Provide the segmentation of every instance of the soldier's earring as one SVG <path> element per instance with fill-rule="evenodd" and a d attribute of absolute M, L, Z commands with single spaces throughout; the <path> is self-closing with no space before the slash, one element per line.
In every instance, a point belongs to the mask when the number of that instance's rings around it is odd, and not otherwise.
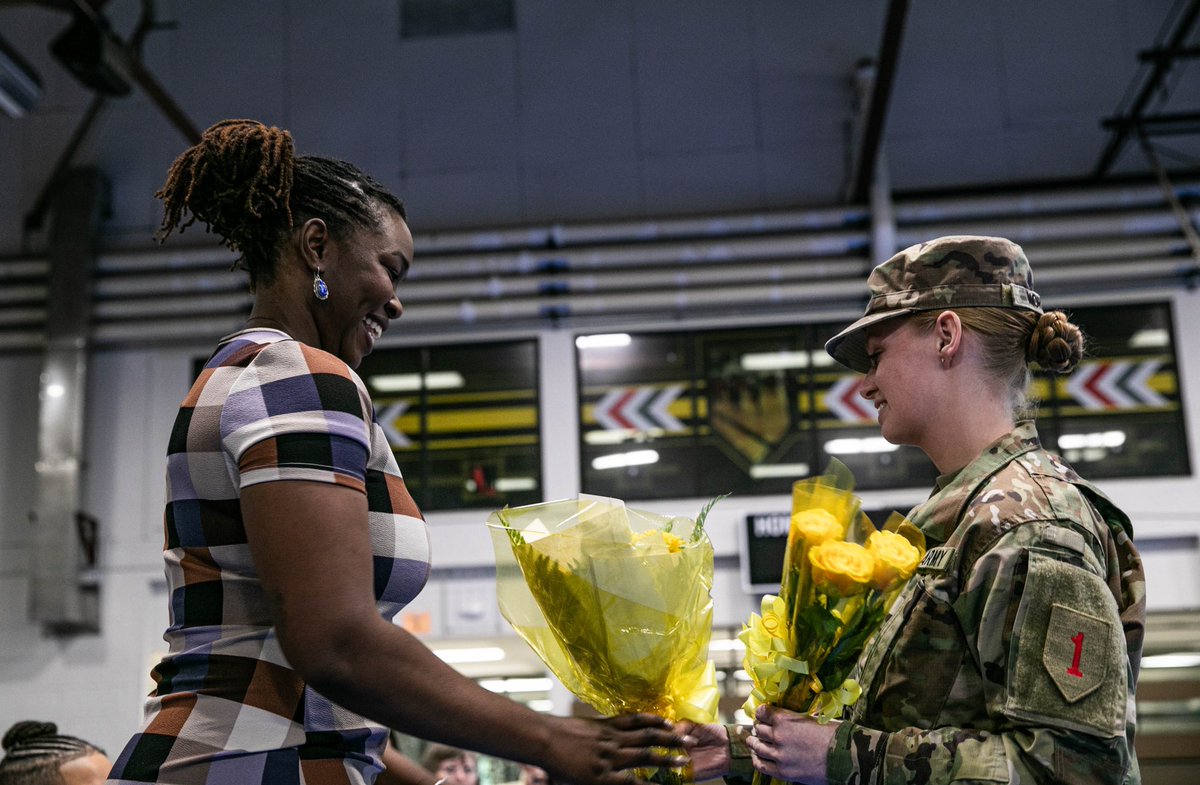
<path fill-rule="evenodd" d="M 314 275 L 313 286 L 313 290 L 315 297 L 319 300 L 324 301 L 328 299 L 329 291 L 327 284 L 321 277 L 321 273 L 318 267 Z"/>

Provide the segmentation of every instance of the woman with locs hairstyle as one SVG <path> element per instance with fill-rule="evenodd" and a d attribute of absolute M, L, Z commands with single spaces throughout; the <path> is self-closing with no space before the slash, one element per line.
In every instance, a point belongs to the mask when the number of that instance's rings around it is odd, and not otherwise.
<path fill-rule="evenodd" d="M 1127 785 L 1141 781 L 1134 749 L 1135 695 L 1145 620 L 1145 581 L 1128 516 L 1042 444 L 1025 402 L 1030 362 L 1054 373 L 1069 373 L 1083 357 L 1083 333 L 1060 311 L 1043 312 L 1023 249 L 1002 237 L 951 236 L 911 246 L 873 270 L 868 281 L 871 296 L 865 315 L 832 338 L 825 347 L 838 363 L 865 374 L 860 392 L 876 408 L 883 437 L 893 444 L 915 445 L 924 451 L 940 472 L 933 494 L 908 516 L 924 533 L 929 550 L 851 674 L 864 692 L 839 720 L 821 724 L 812 718 L 764 704 L 751 727 L 708 725 L 692 729 L 697 779 L 720 775 L 749 776 L 751 766 L 769 777 L 801 783 L 1065 783 L 1071 785 Z"/>
<path fill-rule="evenodd" d="M 682 763 L 683 738 L 662 717 L 640 714 L 595 721 L 544 715 L 481 688 L 449 667 L 390 619 L 424 586 L 430 572 L 428 535 L 355 368 L 403 309 L 396 292 L 413 261 L 413 241 L 402 202 L 355 167 L 335 159 L 294 155 L 291 134 L 247 119 L 218 122 L 175 161 L 158 196 L 164 201 L 163 237 L 198 220 L 220 236 L 249 274 L 255 304 L 243 328 L 221 340 L 186 396 L 169 439 L 164 553 L 170 598 L 169 652 L 152 672 L 157 686 L 147 701 L 145 724 L 122 751 L 110 776 L 110 783 L 371 783 L 385 766 L 387 729 L 544 767 L 557 779 L 579 785 L 632 785 L 641 782 L 628 768 Z"/>

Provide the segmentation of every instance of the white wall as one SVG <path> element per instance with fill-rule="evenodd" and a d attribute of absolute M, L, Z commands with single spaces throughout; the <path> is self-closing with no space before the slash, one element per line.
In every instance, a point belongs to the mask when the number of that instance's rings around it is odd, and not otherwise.
<path fill-rule="evenodd" d="M 4 728 L 18 719 L 49 718 L 116 753 L 138 725 L 152 659 L 163 647 L 161 633 L 166 621 L 166 596 L 162 586 L 161 525 L 165 444 L 177 407 L 189 381 L 192 359 L 206 347 L 105 352 L 94 355 L 89 370 L 88 439 L 83 508 L 101 520 L 102 629 L 99 635 L 60 640 L 45 638 L 27 619 L 29 534 L 28 511 L 33 506 L 38 357 L 0 356 L 0 450 L 7 471 L 0 474 L 0 720 Z M 1191 477 L 1105 481 L 1101 486 L 1132 515 L 1140 539 L 1200 532 L 1200 483 Z M 494 562 L 482 512 L 430 513 L 435 569 L 486 567 Z M 1198 292 L 1180 292 L 1174 295 L 1181 382 L 1187 408 L 1192 467 L 1200 466 L 1200 299 Z M 411 608 L 431 611 L 439 620 L 435 633 L 446 636 L 506 631 L 494 610 L 483 628 L 451 623 L 456 602 L 494 609 L 491 580 L 474 578 L 459 580 L 442 572 Z M 545 498 L 561 498 L 578 492 L 577 418 L 568 406 L 542 413 Z M 1160 553 L 1148 557 L 1151 609 L 1184 605 L 1200 609 L 1199 565 L 1195 555 Z M 715 507 L 707 525 L 719 558 L 738 554 L 737 524 L 750 512 L 787 510 L 786 496 L 729 498 Z M 737 626 L 758 603 L 742 591 L 737 569 L 730 566 L 718 570 L 714 592 L 717 625 Z M 540 337 L 543 374 L 574 380 L 572 336 L 565 332 L 546 332 Z M 925 497 L 925 489 L 865 493 L 867 505 L 905 508 Z M 693 515 L 706 499 L 682 499 L 643 504 L 648 509 Z M 573 391 L 558 387 L 555 400 L 574 400 Z"/>

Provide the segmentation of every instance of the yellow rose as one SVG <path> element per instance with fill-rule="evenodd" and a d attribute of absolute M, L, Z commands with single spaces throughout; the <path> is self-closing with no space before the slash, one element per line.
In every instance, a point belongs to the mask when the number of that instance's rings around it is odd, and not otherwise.
<path fill-rule="evenodd" d="M 901 535 L 890 531 L 878 531 L 871 534 L 867 541 L 867 549 L 874 558 L 875 565 L 871 584 L 872 588 L 884 592 L 889 591 L 912 576 L 922 557 L 920 550 Z"/>
<path fill-rule="evenodd" d="M 819 508 L 813 508 L 794 513 L 791 520 L 791 525 L 810 547 L 835 539 L 840 540 L 844 535 L 845 529 L 842 523 L 831 513 L 827 510 Z"/>
<path fill-rule="evenodd" d="M 818 589 L 824 592 L 844 597 L 852 596 L 861 592 L 872 578 L 874 571 L 874 559 L 864 546 L 839 540 L 829 540 L 811 549 L 809 557 L 812 568 L 813 581 Z"/>

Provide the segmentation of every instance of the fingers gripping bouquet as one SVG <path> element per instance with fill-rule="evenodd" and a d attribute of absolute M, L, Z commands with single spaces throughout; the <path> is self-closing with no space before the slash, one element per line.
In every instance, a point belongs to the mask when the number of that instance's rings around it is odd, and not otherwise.
<path fill-rule="evenodd" d="M 744 666 L 755 686 L 743 709 L 752 717 L 758 705 L 769 704 L 814 715 L 823 723 L 840 716 L 843 708 L 857 701 L 862 689 L 849 675 L 870 636 L 880 627 L 887 612 L 925 553 L 924 537 L 919 529 L 895 512 L 882 530 L 877 530 L 861 509 L 861 500 L 852 493 L 854 479 L 845 465 L 835 461 L 824 476 L 798 481 L 793 486 L 793 506 L 779 596 L 767 595 L 762 598 L 761 614 L 754 614 L 739 636 L 746 646 Z"/>
<path fill-rule="evenodd" d="M 501 613 L 569 690 L 604 715 L 646 711 L 673 719 L 707 723 L 715 720 L 719 694 L 713 664 L 707 659 L 712 619 L 713 549 L 702 524 L 711 502 L 694 521 L 626 508 L 621 500 L 585 495 L 580 498 L 499 510 L 488 518 L 497 560 L 497 591 Z M 654 779 L 675 782 L 688 777 L 682 772 L 659 772 Z"/>

